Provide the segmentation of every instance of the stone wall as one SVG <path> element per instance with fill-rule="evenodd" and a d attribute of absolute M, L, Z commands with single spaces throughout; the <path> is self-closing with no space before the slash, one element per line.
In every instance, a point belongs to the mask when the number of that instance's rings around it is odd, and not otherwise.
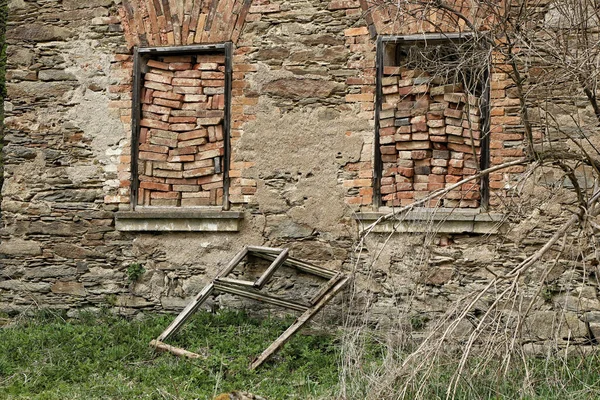
<path fill-rule="evenodd" d="M 2 205 L 0 311 L 12 313 L 26 312 L 38 307 L 73 310 L 113 307 L 123 314 L 179 310 L 245 245 L 287 246 L 295 257 L 354 275 L 358 304 L 370 304 L 370 320 L 384 324 L 406 316 L 432 321 L 466 291 L 483 287 L 492 275 L 505 273 L 540 245 L 570 212 L 558 202 L 570 203 L 572 194 L 547 185 L 528 186 L 510 192 L 521 166 L 490 175 L 490 203 L 496 212 L 520 205 L 505 226 L 511 233 L 485 236 L 462 232 L 436 233 L 438 226 L 425 218 L 415 222 L 427 234 L 393 235 L 372 234 L 361 254 L 354 253 L 358 229 L 355 212 L 374 209 L 375 43 L 370 33 L 390 28 L 375 14 L 365 17 L 359 1 L 234 1 L 208 2 L 205 9 L 196 2 L 181 2 L 182 8 L 157 10 L 152 1 L 12 1 L 10 5 L 5 148 L 6 163 Z M 239 232 L 124 232 L 115 229 L 115 213 L 131 209 L 131 101 L 134 45 L 169 46 L 229 41 L 233 41 L 231 109 L 230 203 L 244 215 Z M 141 205 L 179 206 L 220 204 L 219 182 L 212 181 L 222 160 L 205 146 L 220 142 L 218 123 L 198 126 L 198 118 L 179 111 L 186 103 L 203 108 L 212 94 L 211 111 L 220 111 L 219 93 L 178 93 L 175 87 L 207 87 L 197 60 L 181 71 L 187 76 L 170 76 L 169 66 L 154 63 L 146 74 L 143 114 L 140 149 L 140 181 L 155 183 L 148 195 L 138 197 Z M 598 267 L 563 257 L 545 282 L 549 294 L 536 303 L 535 319 L 566 310 L 570 323 L 560 334 L 584 342 L 589 339 L 588 327 L 599 322 L 597 288 L 590 274 Z M 492 70 L 490 161 L 492 166 L 523 154 L 518 104 L 505 73 Z M 305 289 L 296 275 L 288 271 L 277 277 L 274 290 L 300 297 Z M 143 265 L 145 272 L 139 281 L 130 281 L 126 270 L 133 264 Z M 219 296 L 208 305 L 240 305 L 227 296 Z M 562 179 L 548 170 L 539 179 L 540 183 Z M 196 118 L 195 125 L 175 130 L 174 125 L 187 122 L 190 117 Z M 149 96 L 150 89 L 169 94 L 167 105 L 160 96 Z M 194 147 L 194 160 L 186 157 L 180 149 Z M 554 261 L 548 258 L 535 267 L 541 272 Z M 549 340 L 548 330 L 537 330 L 538 340 Z M 224 71 L 221 64 L 209 71 L 213 78 Z M 375 264 L 370 262 L 386 240 L 387 244 Z M 412 25 L 395 31 L 400 34 L 420 29 Z M 207 178 L 190 171 L 209 167 Z M 176 181 L 194 188 L 190 191 L 176 188 Z M 212 166 L 203 163 L 204 153 L 210 153 Z M 184 61 L 162 58 L 160 64 Z M 174 79 L 186 79 L 186 85 L 175 85 Z"/>

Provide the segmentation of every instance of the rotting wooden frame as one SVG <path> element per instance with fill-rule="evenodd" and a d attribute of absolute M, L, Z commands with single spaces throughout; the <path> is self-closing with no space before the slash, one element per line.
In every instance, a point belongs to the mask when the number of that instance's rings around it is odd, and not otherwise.
<path fill-rule="evenodd" d="M 135 47 L 133 57 L 133 76 L 131 134 L 131 186 L 130 207 L 133 212 L 137 206 L 139 186 L 138 164 L 139 152 L 139 141 L 141 114 L 141 105 L 142 71 L 145 64 L 145 58 L 160 55 L 193 55 L 211 53 L 222 53 L 225 57 L 225 81 L 224 94 L 225 98 L 223 124 L 223 134 L 225 153 L 223 157 L 223 210 L 230 210 L 229 193 L 229 177 L 231 146 L 230 141 L 230 126 L 232 79 L 232 42 L 214 44 L 155 47 Z"/>
<path fill-rule="evenodd" d="M 256 369 L 290 339 L 300 328 L 320 311 L 348 282 L 349 278 L 342 273 L 313 265 L 300 260 L 288 257 L 288 249 L 253 246 L 248 246 L 243 248 L 215 278 L 197 294 L 194 298 L 165 330 L 156 339 L 151 341 L 150 345 L 159 350 L 168 351 L 176 355 L 191 358 L 201 358 L 198 354 L 166 344 L 163 342 L 176 333 L 188 319 L 214 291 L 232 294 L 297 311 L 303 312 L 290 327 L 289 327 L 257 357 L 251 362 L 250 369 Z M 271 278 L 277 269 L 283 265 L 292 267 L 302 272 L 323 278 L 329 281 L 309 300 L 307 304 L 280 298 L 258 292 Z M 254 282 L 227 277 L 247 255 L 250 255 L 272 261 L 269 267 Z"/>

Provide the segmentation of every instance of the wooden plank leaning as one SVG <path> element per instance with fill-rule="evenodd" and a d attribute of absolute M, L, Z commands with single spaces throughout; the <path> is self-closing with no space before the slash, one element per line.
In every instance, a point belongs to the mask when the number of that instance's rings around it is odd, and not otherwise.
<path fill-rule="evenodd" d="M 265 294 L 259 292 L 245 287 L 233 285 L 227 282 L 223 282 L 220 278 L 214 281 L 215 286 L 215 290 L 226 293 L 238 295 L 247 298 L 293 310 L 303 312 L 307 310 L 309 306 L 296 302 L 279 298 Z"/>
<path fill-rule="evenodd" d="M 297 318 L 295 322 L 259 356 L 251 363 L 250 369 L 254 370 L 257 368 L 291 338 L 292 335 L 297 331 L 317 313 L 322 308 L 345 286 L 349 279 L 348 277 L 345 277 L 334 286 L 314 305 L 305 311 L 301 316 Z"/>
<path fill-rule="evenodd" d="M 220 271 L 218 275 L 217 276 L 218 278 L 222 277 L 226 277 L 240 262 L 248 253 L 248 247 L 244 247 L 241 251 L 236 254 L 236 255 L 224 269 Z"/>
<path fill-rule="evenodd" d="M 152 340 L 149 345 L 157 350 L 169 352 L 177 356 L 181 357 L 185 357 L 193 359 L 202 358 L 206 358 L 198 354 L 188 351 L 187 350 L 170 345 L 157 340 Z"/>
<path fill-rule="evenodd" d="M 336 271 L 334 271 L 313 265 L 291 257 L 287 257 L 283 264 L 294 268 L 302 272 L 312 274 L 320 277 L 329 279 L 336 275 Z M 272 261 L 277 257 L 275 254 L 264 252 L 254 252 L 253 255 L 264 259 Z"/>
<path fill-rule="evenodd" d="M 208 297 L 214 289 L 214 285 L 212 281 L 199 293 L 194 298 L 165 330 L 161 334 L 157 339 L 159 342 L 165 340 L 175 333 L 186 321 L 197 309 Z"/>
<path fill-rule="evenodd" d="M 267 283 L 275 272 L 282 264 L 287 258 L 289 250 L 284 248 L 277 257 L 262 275 L 255 282 L 254 286 L 260 289 Z"/>

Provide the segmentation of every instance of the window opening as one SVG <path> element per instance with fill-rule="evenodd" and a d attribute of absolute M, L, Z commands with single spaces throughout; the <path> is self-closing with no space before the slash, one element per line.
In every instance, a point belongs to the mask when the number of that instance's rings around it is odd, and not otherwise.
<path fill-rule="evenodd" d="M 132 207 L 185 207 L 222 205 L 228 210 L 228 177 L 230 148 L 229 139 L 229 126 L 231 79 L 231 47 L 229 43 L 220 45 L 136 49 L 134 65 L 134 90 L 132 124 Z"/>
<path fill-rule="evenodd" d="M 376 152 L 375 187 L 379 206 L 405 206 L 435 191 L 451 185 L 486 168 L 489 162 L 487 137 L 488 127 L 489 81 L 489 53 L 474 41 L 464 37 L 445 37 L 441 35 L 431 38 L 421 37 L 383 37 L 378 40 Z M 450 208 L 472 208 L 487 207 L 487 179 L 483 178 L 466 184 L 441 198 L 432 200 L 427 206 Z"/>

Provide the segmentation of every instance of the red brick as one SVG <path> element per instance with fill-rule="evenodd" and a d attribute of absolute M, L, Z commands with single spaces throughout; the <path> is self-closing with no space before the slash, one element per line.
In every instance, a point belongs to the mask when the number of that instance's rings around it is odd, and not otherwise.
<path fill-rule="evenodd" d="M 148 60 L 147 63 L 148 66 L 154 68 L 156 68 L 164 70 L 168 70 L 169 68 L 169 67 L 168 63 L 166 63 L 154 60 Z"/>
<path fill-rule="evenodd" d="M 178 142 L 178 147 L 186 148 L 188 147 L 199 146 L 203 145 L 207 142 L 207 138 L 204 137 L 183 141 Z"/>
<path fill-rule="evenodd" d="M 149 140 L 150 143 L 156 145 L 163 146 L 167 146 L 173 148 L 177 147 L 178 144 L 177 139 L 172 139 L 164 137 L 158 136 L 151 136 Z"/>
<path fill-rule="evenodd" d="M 169 151 L 169 147 L 167 146 L 156 145 L 145 143 L 141 143 L 139 146 L 139 150 L 145 152 L 149 152 L 158 153 L 160 154 L 165 153 L 165 154 Z"/>
<path fill-rule="evenodd" d="M 196 129 L 196 124 L 170 124 L 168 129 L 172 131 L 179 132 L 187 131 L 191 131 Z"/>
<path fill-rule="evenodd" d="M 168 69 L 172 71 L 179 71 L 188 70 L 192 69 L 192 65 L 191 63 L 183 62 L 173 62 L 169 63 Z"/>
<path fill-rule="evenodd" d="M 172 124 L 187 123 L 193 123 L 195 126 L 196 118 L 196 117 L 185 116 L 175 117 L 171 116 L 168 122 Z"/>
<path fill-rule="evenodd" d="M 223 183 L 222 181 L 218 181 L 218 182 L 211 183 L 202 185 L 202 189 L 205 190 L 210 190 L 223 187 Z M 256 190 L 256 188 L 252 187 L 247 189 L 252 189 Z M 245 188 L 241 188 L 242 190 Z"/>
<path fill-rule="evenodd" d="M 200 186 L 196 185 L 173 185 L 173 189 L 174 191 L 183 192 L 197 192 L 200 190 Z"/>
<path fill-rule="evenodd" d="M 187 70 L 183 71 L 175 71 L 174 76 L 177 78 L 193 78 L 197 79 L 201 78 L 202 74 L 202 72 L 197 70 Z"/>
<path fill-rule="evenodd" d="M 218 69 L 218 65 L 217 63 L 209 62 L 201 62 L 199 63 L 194 65 L 194 69 L 197 70 L 207 70 L 209 71 Z"/>
<path fill-rule="evenodd" d="M 154 104 L 160 106 L 164 106 L 177 109 L 181 108 L 183 103 L 180 101 L 170 100 L 162 98 L 156 97 L 155 97 L 153 101 Z"/>
<path fill-rule="evenodd" d="M 222 174 L 214 174 L 212 175 L 208 175 L 197 179 L 197 183 L 202 185 L 215 182 L 222 181 L 223 177 Z"/>
<path fill-rule="evenodd" d="M 194 159 L 198 160 L 202 160 L 221 156 L 224 154 L 224 148 L 219 148 L 221 149 L 217 149 L 199 152 Z"/>
<path fill-rule="evenodd" d="M 177 94 L 170 91 L 156 91 L 156 89 L 153 93 L 153 97 L 163 98 L 164 99 L 178 101 L 183 101 L 184 97 L 182 94 Z"/>
<path fill-rule="evenodd" d="M 139 158 L 140 160 L 161 161 L 166 161 L 167 159 L 167 154 L 162 154 L 151 152 L 143 152 L 143 151 L 139 153 Z"/>
<path fill-rule="evenodd" d="M 163 170 L 159 169 L 154 169 L 153 172 L 153 176 L 157 177 L 166 178 L 182 178 L 182 171 Z"/>
<path fill-rule="evenodd" d="M 204 206 L 211 205 L 210 199 L 209 198 L 201 197 L 195 197 L 193 198 L 182 198 L 181 203 L 182 206 Z"/>
<path fill-rule="evenodd" d="M 169 124 L 165 122 L 149 119 L 144 118 L 140 121 L 140 125 L 144 127 L 161 129 L 164 130 L 168 130 L 169 128 Z"/>
<path fill-rule="evenodd" d="M 346 102 L 372 102 L 374 98 L 373 94 L 369 93 L 362 93 L 358 94 L 347 94 L 345 97 Z"/>
<path fill-rule="evenodd" d="M 170 190 L 170 186 L 171 185 L 154 182 L 143 181 L 142 183 L 141 181 L 139 187 L 143 189 L 155 190 L 160 191 L 164 191 L 166 192 Z"/>
<path fill-rule="evenodd" d="M 199 177 L 212 174 L 215 172 L 214 167 L 206 167 L 202 168 L 197 168 L 189 170 L 183 172 L 183 176 L 186 178 Z"/>
<path fill-rule="evenodd" d="M 172 83 L 172 85 L 176 86 L 180 86 L 193 87 L 203 86 L 203 82 L 199 79 L 187 78 L 173 78 Z"/>
<path fill-rule="evenodd" d="M 208 135 L 208 133 L 206 129 L 197 129 L 199 130 L 194 130 L 186 132 L 180 133 L 178 137 L 179 142 L 180 141 L 185 141 L 193 139 L 201 138 L 209 136 Z"/>
<path fill-rule="evenodd" d="M 207 160 L 202 160 L 193 162 L 189 162 L 184 164 L 184 169 L 186 170 L 190 170 L 200 168 L 213 167 L 214 163 L 212 159 L 205 159 Z"/>
<path fill-rule="evenodd" d="M 171 84 L 172 79 L 171 77 L 160 74 L 146 73 L 144 76 L 145 81 L 150 81 L 159 83 L 164 84 Z"/>
<path fill-rule="evenodd" d="M 172 156 L 196 154 L 198 150 L 196 146 L 191 146 L 187 147 L 183 147 L 175 149 L 170 150 L 169 152 L 169 156 Z"/>
<path fill-rule="evenodd" d="M 169 115 L 171 111 L 171 109 L 172 108 L 155 105 L 146 105 L 146 104 L 142 106 L 142 110 L 145 111 L 152 113 L 165 115 Z"/>
<path fill-rule="evenodd" d="M 191 94 L 200 95 L 204 93 L 203 88 L 199 86 L 195 87 L 189 86 L 175 86 L 173 89 L 174 92 L 180 94 L 186 95 L 187 94 Z"/>
<path fill-rule="evenodd" d="M 184 155 L 168 156 L 167 161 L 170 162 L 187 162 L 194 161 L 195 157 L 193 154 L 189 154 L 191 155 Z"/>
<path fill-rule="evenodd" d="M 174 192 L 151 192 L 150 196 L 151 198 L 166 199 L 177 199 L 180 197 L 180 193 Z"/>
<path fill-rule="evenodd" d="M 202 80 L 202 86 L 207 87 L 224 87 L 224 80 Z"/>
<path fill-rule="evenodd" d="M 145 81 L 144 83 L 144 87 L 147 88 L 157 90 L 155 91 L 169 92 L 173 90 L 173 88 L 171 85 L 160 83 L 149 81 Z"/>
<path fill-rule="evenodd" d="M 369 33 L 368 28 L 366 27 L 359 27 L 355 28 L 349 28 L 344 30 L 344 36 L 350 37 L 364 35 L 368 35 Z"/>

